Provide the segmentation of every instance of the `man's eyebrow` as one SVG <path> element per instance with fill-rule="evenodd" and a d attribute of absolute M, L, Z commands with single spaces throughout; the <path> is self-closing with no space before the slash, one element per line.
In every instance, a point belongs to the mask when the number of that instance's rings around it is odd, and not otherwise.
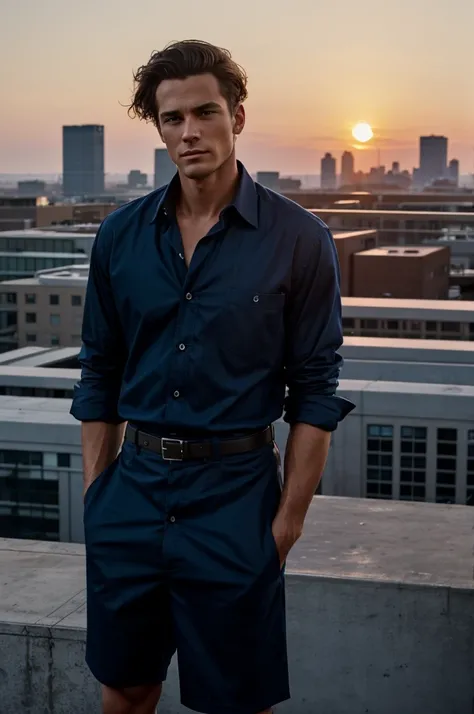
<path fill-rule="evenodd" d="M 193 109 L 194 112 L 204 111 L 214 109 L 221 109 L 220 105 L 213 101 L 211 101 L 195 107 Z M 180 112 L 177 108 L 176 110 L 171 110 L 160 113 L 160 118 L 164 118 L 162 119 L 173 117 L 180 114 Z"/>

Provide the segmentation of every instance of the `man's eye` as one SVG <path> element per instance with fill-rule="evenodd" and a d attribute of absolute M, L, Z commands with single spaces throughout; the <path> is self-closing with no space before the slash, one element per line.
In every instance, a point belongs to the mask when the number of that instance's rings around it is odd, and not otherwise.
<path fill-rule="evenodd" d="M 201 115 L 203 115 L 207 116 L 212 114 L 215 113 L 213 110 L 203 110 L 201 113 Z"/>
<path fill-rule="evenodd" d="M 167 117 L 169 118 L 165 119 L 165 123 L 169 123 L 174 122 L 179 120 L 179 117 Z"/>

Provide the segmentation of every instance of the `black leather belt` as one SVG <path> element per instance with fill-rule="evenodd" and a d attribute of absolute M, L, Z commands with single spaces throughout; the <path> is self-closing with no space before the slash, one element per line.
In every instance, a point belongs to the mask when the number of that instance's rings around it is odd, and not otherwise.
<path fill-rule="evenodd" d="M 125 440 L 133 442 L 138 448 L 145 448 L 157 453 L 166 461 L 179 461 L 204 458 L 211 458 L 216 455 L 223 456 L 244 453 L 271 443 L 274 439 L 274 430 L 273 425 L 268 427 L 261 431 L 255 432 L 244 437 L 229 439 L 197 441 L 160 437 L 138 430 L 128 423 L 125 434 Z"/>

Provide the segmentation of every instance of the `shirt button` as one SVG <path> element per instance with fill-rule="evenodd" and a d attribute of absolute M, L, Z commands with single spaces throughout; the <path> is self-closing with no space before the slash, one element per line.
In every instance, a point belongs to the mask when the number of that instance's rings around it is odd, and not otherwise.
<path fill-rule="evenodd" d="M 178 398 L 180 396 L 180 392 L 177 390 L 176 389 L 173 393 L 174 398 Z"/>
<path fill-rule="evenodd" d="M 171 523 L 175 523 L 176 519 L 174 516 L 170 516 L 169 520 L 170 520 Z"/>
<path fill-rule="evenodd" d="M 258 303 L 259 301 L 259 297 L 260 296 L 256 295 L 253 297 L 253 301 L 254 303 Z"/>
<path fill-rule="evenodd" d="M 181 343 L 180 342 L 179 346 L 178 346 L 180 351 L 184 351 L 186 348 L 185 344 Z"/>
<path fill-rule="evenodd" d="M 189 291 L 185 296 L 187 300 L 192 300 L 193 297 L 191 293 Z"/>

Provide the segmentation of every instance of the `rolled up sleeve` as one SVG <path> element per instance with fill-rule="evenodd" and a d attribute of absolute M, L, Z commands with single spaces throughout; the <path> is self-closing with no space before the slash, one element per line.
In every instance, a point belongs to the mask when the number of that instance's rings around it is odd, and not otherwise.
<path fill-rule="evenodd" d="M 99 229 L 92 249 L 82 328 L 82 347 L 79 357 L 82 370 L 80 381 L 75 385 L 71 413 L 79 421 L 100 421 L 110 423 L 119 423 L 123 421 L 118 412 L 118 404 L 126 355 L 125 342 L 111 287 L 109 267 L 113 233 L 106 220 Z"/>
<path fill-rule="evenodd" d="M 315 218 L 313 222 L 300 235 L 297 242 L 293 261 L 292 282 L 286 318 L 286 379 L 288 395 L 285 401 L 284 420 L 290 424 L 305 423 L 329 431 L 335 431 L 339 422 L 355 407 L 352 402 L 336 395 L 339 375 L 342 365 L 342 358 L 338 352 L 343 340 L 341 309 L 339 265 L 334 240 L 329 230 Z"/>

